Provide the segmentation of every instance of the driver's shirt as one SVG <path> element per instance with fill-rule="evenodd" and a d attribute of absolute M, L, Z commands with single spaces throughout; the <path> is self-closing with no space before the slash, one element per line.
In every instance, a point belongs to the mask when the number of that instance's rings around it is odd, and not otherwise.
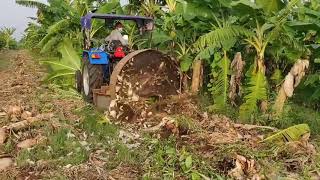
<path fill-rule="evenodd" d="M 109 36 L 105 39 L 105 41 L 109 42 L 117 40 L 120 41 L 123 46 L 124 46 L 128 45 L 127 41 L 124 39 L 121 33 L 118 29 L 114 29 L 116 30 L 113 30 Z"/>

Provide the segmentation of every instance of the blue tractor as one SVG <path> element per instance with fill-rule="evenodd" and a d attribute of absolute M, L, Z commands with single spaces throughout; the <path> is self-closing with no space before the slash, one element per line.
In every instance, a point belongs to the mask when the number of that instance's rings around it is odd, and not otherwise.
<path fill-rule="evenodd" d="M 175 62 L 168 56 L 156 50 L 149 49 L 137 50 L 130 49 L 116 42 L 112 42 L 97 44 L 93 44 L 91 33 L 93 19 L 105 21 L 105 27 L 111 27 L 117 21 L 122 21 L 127 20 L 135 22 L 141 34 L 154 28 L 153 19 L 148 17 L 107 14 L 102 14 L 90 13 L 81 18 L 82 31 L 84 37 L 82 59 L 82 70 L 76 72 L 76 89 L 83 94 L 85 101 L 92 102 L 100 109 L 107 110 L 113 101 L 126 98 L 135 99 L 144 97 L 163 96 L 176 93 L 180 86 L 180 74 Z"/>

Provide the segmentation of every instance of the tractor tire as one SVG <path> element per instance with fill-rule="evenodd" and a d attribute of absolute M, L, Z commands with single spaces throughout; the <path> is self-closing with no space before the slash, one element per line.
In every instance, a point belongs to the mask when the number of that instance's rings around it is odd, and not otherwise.
<path fill-rule="evenodd" d="M 82 80 L 82 75 L 80 70 L 77 70 L 75 73 L 75 88 L 79 94 L 80 93 L 81 93 L 83 88 L 82 85 L 83 87 Z"/>
<path fill-rule="evenodd" d="M 101 87 L 103 84 L 103 69 L 102 65 L 96 65 L 90 64 L 89 59 L 88 61 L 88 56 L 85 55 L 83 58 L 82 77 L 82 84 L 83 89 L 82 90 L 84 98 L 86 101 L 92 103 L 93 101 L 93 89 L 97 89 Z"/>

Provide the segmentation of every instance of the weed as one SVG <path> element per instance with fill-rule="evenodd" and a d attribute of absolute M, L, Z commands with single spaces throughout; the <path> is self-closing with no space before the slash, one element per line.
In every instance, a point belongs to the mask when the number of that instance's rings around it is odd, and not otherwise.
<path fill-rule="evenodd" d="M 146 104 L 152 105 L 159 101 L 159 98 L 161 98 L 157 96 L 153 96 L 151 97 L 146 100 Z"/>
<path fill-rule="evenodd" d="M 214 172 L 212 168 L 208 168 L 208 164 L 207 164 L 197 156 L 187 151 L 185 147 L 179 148 L 177 150 L 175 139 L 171 137 L 167 140 L 149 140 L 149 146 L 151 149 L 149 153 L 150 154 L 149 163 L 144 166 L 145 174 L 143 175 L 143 179 L 153 179 L 156 177 L 162 177 L 162 179 L 173 179 L 180 178 L 184 179 L 188 178 L 191 179 L 196 180 L 204 178 L 208 178 L 207 176 L 213 177 L 217 178 L 218 177 Z"/>
<path fill-rule="evenodd" d="M 61 86 L 57 84 L 48 84 L 48 88 L 53 92 L 55 98 L 64 99 L 72 99 L 72 100 L 77 99 L 79 100 L 83 98 L 78 94 L 76 90 L 67 86 L 61 85 L 63 86 Z"/>
<path fill-rule="evenodd" d="M 72 164 L 74 165 L 79 164 L 86 161 L 88 159 L 88 155 L 86 150 L 85 149 L 77 140 L 78 139 L 72 139 L 68 138 L 67 133 L 68 135 L 69 130 L 65 129 L 60 129 L 57 133 L 52 135 L 49 140 L 50 147 L 53 149 L 49 151 L 53 159 L 60 159 L 60 163 L 64 164 L 64 165 L 68 164 Z"/>
<path fill-rule="evenodd" d="M 87 131 L 88 133 L 93 134 L 97 141 L 106 141 L 110 139 L 111 138 L 116 138 L 118 135 L 118 127 L 112 124 L 108 123 L 104 123 L 105 120 L 103 115 L 98 112 L 94 110 L 92 106 L 87 106 L 83 108 L 82 107 L 81 112 L 77 112 L 84 118 L 81 124 L 81 128 Z"/>
<path fill-rule="evenodd" d="M 142 153 L 145 151 L 137 151 L 129 149 L 127 146 L 119 142 L 115 142 L 117 143 L 113 144 L 113 148 L 109 151 L 113 152 L 109 155 L 108 159 L 108 163 L 106 164 L 106 168 L 108 169 L 112 169 L 117 167 L 118 165 L 122 164 L 139 167 L 141 163 L 143 163 L 144 157 L 145 159 L 145 154 Z"/>
<path fill-rule="evenodd" d="M 209 106 L 208 105 L 207 111 L 214 114 L 221 114 L 226 116 L 232 119 L 238 119 L 239 113 L 237 109 L 229 105 L 227 105 L 223 108 L 218 108 L 213 105 Z"/>
<path fill-rule="evenodd" d="M 184 115 L 178 115 L 173 118 L 177 121 L 177 122 L 179 126 L 179 129 L 183 131 L 186 131 L 186 132 L 182 134 L 187 134 L 187 131 L 190 131 L 188 130 L 194 131 L 198 131 L 199 129 L 200 128 L 196 126 L 192 118 L 188 117 Z"/>
<path fill-rule="evenodd" d="M 64 148 L 66 144 L 67 139 L 67 135 L 68 131 L 67 129 L 61 129 L 60 131 L 59 129 L 57 133 L 52 135 L 49 140 L 51 145 L 52 145 L 52 148 L 54 152 L 59 153 L 59 151 L 63 151 Z"/>
<path fill-rule="evenodd" d="M 31 152 L 29 150 L 25 149 L 23 150 L 22 150 L 17 154 L 16 161 L 18 167 L 24 167 L 28 165 L 29 164 L 28 161 L 29 160 L 31 159 Z"/>
<path fill-rule="evenodd" d="M 3 148 L 4 148 L 4 152 L 8 153 L 8 154 L 13 152 L 14 148 L 14 143 L 11 138 L 8 138 L 8 140 L 5 144 Z"/>
<path fill-rule="evenodd" d="M 68 129 L 61 129 L 54 133 L 49 136 L 49 141 L 47 145 L 38 145 L 33 148 L 29 150 L 22 150 L 18 153 L 17 158 L 17 163 L 19 167 L 26 166 L 31 161 L 35 162 L 39 160 L 49 160 L 56 161 L 55 165 L 68 165 L 66 164 L 76 165 L 80 164 L 84 162 L 88 159 L 88 153 L 82 145 L 75 139 L 70 139 L 67 137 Z"/>
<path fill-rule="evenodd" d="M 116 167 L 121 163 L 128 165 L 139 165 L 145 157 L 143 149 L 145 147 L 140 147 L 141 151 L 135 151 L 129 148 L 124 144 L 120 141 L 118 127 L 110 123 L 105 123 L 105 117 L 94 109 L 92 106 L 87 106 L 76 112 L 84 118 L 79 125 L 79 128 L 84 129 L 89 135 L 87 140 L 95 146 L 101 145 L 104 149 L 108 150 L 106 169 L 112 169 Z"/>
<path fill-rule="evenodd" d="M 309 108 L 306 108 L 302 106 L 295 104 L 289 104 L 285 106 L 285 110 L 281 117 L 274 119 L 271 123 L 271 125 L 273 125 L 279 128 L 284 129 L 291 126 L 304 123 L 308 124 L 310 128 L 313 135 L 318 134 L 320 134 L 320 128 L 319 130 L 320 122 L 320 113 Z"/>
<path fill-rule="evenodd" d="M 213 100 L 210 95 L 209 95 L 207 91 L 202 90 L 197 97 L 197 98 L 199 102 L 199 106 L 201 111 L 207 111 L 207 107 L 211 105 L 213 101 Z"/>

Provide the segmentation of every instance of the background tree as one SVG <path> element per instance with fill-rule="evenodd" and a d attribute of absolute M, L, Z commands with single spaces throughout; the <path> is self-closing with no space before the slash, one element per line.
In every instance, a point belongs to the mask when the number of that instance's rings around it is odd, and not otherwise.
<path fill-rule="evenodd" d="M 13 37 L 13 35 L 16 30 L 17 29 L 13 28 L 3 27 L 2 29 L 1 27 L 0 34 L 0 41 L 2 41 L 2 43 L 1 43 L 4 49 L 6 49 L 15 48 L 16 46 L 16 42 Z"/>

